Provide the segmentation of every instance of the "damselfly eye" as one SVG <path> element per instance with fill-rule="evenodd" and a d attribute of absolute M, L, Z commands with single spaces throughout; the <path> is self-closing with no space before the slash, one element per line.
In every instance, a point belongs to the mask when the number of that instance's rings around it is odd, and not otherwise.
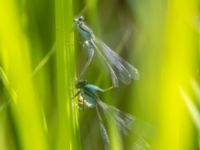
<path fill-rule="evenodd" d="M 84 21 L 84 17 L 82 16 L 80 16 L 79 19 L 79 21 Z"/>
<path fill-rule="evenodd" d="M 88 84 L 88 81 L 84 80 L 83 82 L 84 86 Z"/>
<path fill-rule="evenodd" d="M 84 80 L 79 80 L 81 81 L 78 81 L 77 85 L 76 83 L 76 88 L 84 88 L 84 85 L 85 87 L 88 83 L 88 82 Z"/>

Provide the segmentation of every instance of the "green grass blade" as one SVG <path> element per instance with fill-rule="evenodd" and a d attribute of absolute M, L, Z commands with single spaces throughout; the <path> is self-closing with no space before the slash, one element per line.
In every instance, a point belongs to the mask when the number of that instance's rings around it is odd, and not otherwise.
<path fill-rule="evenodd" d="M 0 53 L 2 65 L 5 70 L 9 82 L 9 87 L 16 91 L 16 95 L 12 95 L 12 99 L 14 103 L 11 103 L 11 111 L 16 126 L 17 134 L 17 138 L 19 138 L 18 144 L 22 149 L 29 150 L 47 150 L 48 148 L 44 126 L 42 119 L 42 113 L 36 92 L 35 92 L 33 83 L 31 79 L 31 70 L 30 53 L 29 42 L 27 37 L 24 31 L 24 25 L 22 21 L 22 16 L 24 12 L 18 10 L 19 8 L 17 2 L 14 0 L 10 0 L 6 1 L 2 0 L 0 7 L 0 41 L 1 49 Z M 7 16 L 4 15 L 7 14 Z"/>
<path fill-rule="evenodd" d="M 32 75 L 33 77 L 43 68 L 41 67 L 45 67 L 44 66 L 48 61 L 51 57 L 55 51 L 55 43 L 49 52 L 48 52 L 36 67 L 33 71 Z"/>
<path fill-rule="evenodd" d="M 79 142 L 77 116 L 77 110 L 73 107 L 72 102 L 73 92 L 75 81 L 75 63 L 74 48 L 73 44 L 66 46 L 66 43 L 74 43 L 74 37 L 73 32 L 70 32 L 73 25 L 73 9 L 72 0 L 64 1 L 66 0 L 55 0 L 56 18 L 56 49 L 57 83 L 57 90 L 58 112 L 58 134 L 56 138 L 56 150 L 74 150 L 79 149 L 80 145 Z"/>

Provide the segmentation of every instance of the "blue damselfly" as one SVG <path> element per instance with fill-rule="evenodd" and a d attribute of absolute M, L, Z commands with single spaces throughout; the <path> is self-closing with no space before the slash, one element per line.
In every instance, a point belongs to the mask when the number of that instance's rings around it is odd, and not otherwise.
<path fill-rule="evenodd" d="M 77 27 L 77 28 L 85 40 L 83 45 L 86 49 L 88 53 L 88 60 L 83 69 L 81 73 L 79 78 L 81 78 L 85 72 L 87 68 L 91 62 L 94 55 L 94 51 L 96 50 L 97 52 L 106 64 L 108 66 L 110 74 L 112 79 L 113 87 L 117 87 L 119 86 L 118 79 L 120 79 L 124 84 L 128 84 L 130 83 L 132 79 L 137 79 L 139 78 L 139 74 L 138 70 L 126 61 L 123 59 L 103 42 L 94 35 L 92 29 L 89 28 L 84 21 L 84 17 L 82 16 L 75 18 L 74 21 Z"/>
<path fill-rule="evenodd" d="M 105 90 L 95 85 L 90 84 L 86 81 L 79 81 L 76 86 L 76 87 L 78 90 L 79 91 L 75 94 L 75 98 L 77 95 L 79 99 L 79 107 L 83 109 L 84 109 L 84 107 L 92 108 L 96 108 L 97 115 L 99 122 L 101 132 L 105 145 L 105 150 L 108 150 L 109 148 L 110 143 L 107 131 L 105 127 L 104 122 L 101 115 L 103 113 L 105 117 L 105 118 L 109 119 L 109 117 L 112 117 L 115 121 L 116 125 L 122 133 L 126 135 L 129 131 L 131 128 L 132 123 L 135 119 L 133 116 L 127 113 L 125 113 L 121 111 L 117 108 L 108 104 L 107 104 L 101 100 L 97 94 L 97 92 L 104 92 L 108 90 L 108 89 Z"/>

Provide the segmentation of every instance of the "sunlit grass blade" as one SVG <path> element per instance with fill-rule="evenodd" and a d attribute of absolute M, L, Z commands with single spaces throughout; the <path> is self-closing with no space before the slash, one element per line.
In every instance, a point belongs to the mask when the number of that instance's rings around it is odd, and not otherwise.
<path fill-rule="evenodd" d="M 35 90 L 31 78 L 31 72 L 30 51 L 28 39 L 25 32 L 24 32 L 22 19 L 21 16 L 25 11 L 18 11 L 19 5 L 23 8 L 23 4 L 17 5 L 16 1 L 12 0 L 5 1 L 3 0 L 0 6 L 0 46 L 1 59 L 2 65 L 5 71 L 10 83 L 10 87 L 16 91 L 16 97 L 12 96 L 14 101 L 11 106 L 11 112 L 14 118 L 15 123 L 17 131 L 17 135 L 19 139 L 19 144 L 22 149 L 31 150 L 37 149 L 38 150 L 47 150 L 48 148 L 44 127 L 42 120 L 42 110 L 39 104 Z M 5 13 L 8 14 L 5 19 Z"/>
<path fill-rule="evenodd" d="M 55 44 L 54 44 L 51 49 L 44 57 L 43 59 L 42 57 L 42 59 L 33 71 L 32 76 L 34 77 L 42 68 L 48 61 L 51 57 L 52 55 L 55 51 Z"/>
<path fill-rule="evenodd" d="M 191 84 L 194 91 L 197 97 L 197 100 L 200 105 L 200 87 L 195 80 L 191 80 Z"/>
<path fill-rule="evenodd" d="M 10 98 L 10 99 L 3 104 L 0 108 L 0 112 L 1 111 L 5 108 L 10 104 L 12 98 L 14 97 L 16 97 L 17 93 L 15 90 L 10 87 L 10 83 L 6 74 L 2 67 L 0 65 L 0 74 L 1 80 L 2 80 L 5 87 L 8 91 L 9 92 L 11 97 Z M 35 68 L 33 72 L 32 73 L 32 78 L 41 70 L 48 61 L 52 55 L 55 51 L 55 43 L 52 48 L 44 57 Z M 14 100 L 16 98 L 12 99 Z"/>
<path fill-rule="evenodd" d="M 200 138 L 199 138 L 200 136 L 200 112 L 193 102 L 191 101 L 193 101 L 181 87 L 179 88 L 180 92 L 181 96 L 182 96 L 185 103 L 191 116 L 194 123 L 198 131 L 198 139 L 199 137 L 198 141 L 199 143 L 199 147 L 200 149 Z M 193 81 L 193 85 L 195 84 Z"/>
<path fill-rule="evenodd" d="M 11 98 L 14 102 L 16 102 L 17 94 L 16 90 L 14 90 L 11 86 L 11 84 L 8 78 L 8 77 L 2 67 L 0 67 L 0 77 L 3 82 L 4 87 L 6 88 L 9 93 L 10 97 L 10 98 L 6 103 L 6 105 L 3 105 L 5 106 L 1 108 L 4 108 L 6 106 L 11 102 Z"/>
<path fill-rule="evenodd" d="M 56 143 L 56 150 L 75 150 L 80 149 L 79 137 L 78 116 L 78 112 L 77 108 L 72 106 L 72 98 L 74 94 L 73 92 L 75 81 L 75 63 L 74 48 L 73 44 L 66 46 L 66 43 L 74 43 L 74 37 L 73 32 L 69 32 L 73 24 L 73 0 L 64 1 L 66 0 L 55 0 L 56 33 L 56 66 L 57 74 L 56 72 L 57 80 L 57 91 L 58 113 L 58 129 L 56 139 L 55 137 Z"/>
<path fill-rule="evenodd" d="M 156 149 L 159 150 L 161 149 L 166 150 L 173 149 L 180 150 L 184 150 L 193 149 L 194 145 L 190 142 L 193 140 L 193 136 L 190 119 L 186 117 L 188 113 L 179 91 L 179 87 L 186 87 L 191 77 L 194 73 L 195 51 L 193 30 L 190 25 L 189 20 L 195 16 L 197 9 L 197 1 L 193 0 L 188 3 L 187 1 L 175 0 L 170 0 L 168 3 L 166 18 L 166 30 L 165 34 L 166 38 L 165 42 L 166 46 L 164 50 L 163 55 L 161 74 L 161 96 L 159 108 L 160 109 L 159 114 L 159 132 L 159 136 Z"/>
<path fill-rule="evenodd" d="M 195 105 L 192 101 L 193 101 L 181 87 L 179 88 L 180 92 L 181 96 L 182 96 L 185 103 L 190 113 L 195 125 L 197 128 L 200 134 L 200 113 Z"/>

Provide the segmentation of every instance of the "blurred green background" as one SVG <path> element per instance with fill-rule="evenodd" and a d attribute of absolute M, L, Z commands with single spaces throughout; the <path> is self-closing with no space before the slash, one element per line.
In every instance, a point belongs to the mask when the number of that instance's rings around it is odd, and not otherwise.
<path fill-rule="evenodd" d="M 0 102 L 0 150 L 103 150 L 104 146 L 100 131 L 95 109 L 78 110 L 76 103 L 72 98 L 76 90 L 74 86 L 87 57 L 83 48 L 80 43 L 83 39 L 73 26 L 73 17 L 83 15 L 87 23 L 93 30 L 95 34 L 114 50 L 139 70 L 141 78 L 127 86 L 120 83 L 120 88 L 111 91 L 100 95 L 101 99 L 125 112 L 132 114 L 136 118 L 129 134 L 125 136 L 121 135 L 112 120 L 105 122 L 109 134 L 112 150 L 200 150 L 200 71 L 199 67 L 200 57 L 200 31 L 199 0 L 193 0 L 104 0 L 54 0 L 0 0 Z M 109 74 L 96 55 L 83 78 L 103 88 L 109 87 L 111 83 Z"/>

